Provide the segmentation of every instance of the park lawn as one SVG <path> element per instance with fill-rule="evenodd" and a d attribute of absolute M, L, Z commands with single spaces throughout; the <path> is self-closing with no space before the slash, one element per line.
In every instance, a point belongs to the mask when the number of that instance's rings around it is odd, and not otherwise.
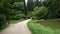
<path fill-rule="evenodd" d="M 49 20 L 41 21 L 35 20 L 31 20 L 28 24 L 29 29 L 31 30 L 32 34 L 60 34 L 60 20 Z"/>

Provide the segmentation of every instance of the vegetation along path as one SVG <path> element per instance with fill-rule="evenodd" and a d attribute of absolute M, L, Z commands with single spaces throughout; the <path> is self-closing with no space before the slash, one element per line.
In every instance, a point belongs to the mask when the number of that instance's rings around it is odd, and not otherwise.
<path fill-rule="evenodd" d="M 24 21 L 23 21 L 16 24 L 12 24 L 7 28 L 1 32 L 0 33 L 1 34 L 31 34 L 31 31 L 28 29 L 27 24 L 31 19 L 29 19 Z"/>

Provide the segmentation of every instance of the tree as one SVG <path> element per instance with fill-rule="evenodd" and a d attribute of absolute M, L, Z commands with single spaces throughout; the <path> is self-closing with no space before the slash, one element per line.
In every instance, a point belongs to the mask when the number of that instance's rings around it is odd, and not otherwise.
<path fill-rule="evenodd" d="M 55 18 L 60 17 L 59 15 L 60 13 L 58 12 L 60 12 L 59 8 L 60 10 L 60 1 L 58 0 L 45 0 L 44 2 L 44 6 L 46 6 L 47 7 L 49 11 L 47 16 L 50 20 L 51 19 Z"/>
<path fill-rule="evenodd" d="M 0 29 L 1 31 L 4 27 L 2 26 L 6 25 L 6 16 L 4 14 L 0 14 Z"/>
<path fill-rule="evenodd" d="M 12 6 L 10 3 L 13 1 L 11 0 L 2 0 L 0 4 L 1 12 L 0 13 L 5 14 L 7 17 L 8 20 L 8 16 L 12 15 L 11 14 L 11 12 L 13 12 L 12 8 L 11 10 Z"/>
<path fill-rule="evenodd" d="M 13 3 L 13 8 L 16 12 L 17 13 L 24 13 L 24 3 L 22 2 L 17 2 Z"/>
<path fill-rule="evenodd" d="M 15 2 L 23 2 L 23 0 L 12 0 L 13 4 Z"/>
<path fill-rule="evenodd" d="M 60 0 L 56 0 L 55 11 L 58 19 L 59 17 L 60 19 Z"/>
<path fill-rule="evenodd" d="M 16 14 L 14 15 L 13 20 L 15 19 L 15 20 L 18 20 L 22 18 L 25 17 L 26 13 L 24 8 L 24 3 L 23 2 L 15 2 L 13 3 L 13 8 L 15 11 Z M 24 16 L 23 15 L 24 15 Z M 23 16 L 23 17 L 22 16 Z"/>
<path fill-rule="evenodd" d="M 41 7 L 39 6 L 43 6 L 42 5 L 41 1 L 37 0 L 35 2 L 34 0 L 34 4 L 35 8 L 37 6 Z"/>
<path fill-rule="evenodd" d="M 5 26 L 8 20 L 9 21 L 10 20 L 12 15 L 14 15 L 14 10 L 12 9 L 12 5 L 11 4 L 12 0 L 1 0 L 0 3 L 0 28 L 3 28 L 4 24 Z"/>
<path fill-rule="evenodd" d="M 33 11 L 34 5 L 34 4 L 33 0 L 28 0 L 27 5 L 27 10 L 29 11 Z"/>
<path fill-rule="evenodd" d="M 23 0 L 24 4 L 24 14 L 27 15 L 27 10 L 25 0 Z"/>

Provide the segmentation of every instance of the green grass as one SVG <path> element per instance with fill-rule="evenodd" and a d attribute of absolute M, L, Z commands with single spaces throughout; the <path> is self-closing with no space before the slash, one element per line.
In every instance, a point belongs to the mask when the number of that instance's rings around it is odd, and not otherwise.
<path fill-rule="evenodd" d="M 46 27 L 49 27 L 53 29 L 60 29 L 60 20 L 48 20 L 44 21 L 38 21 L 36 22 Z"/>
<path fill-rule="evenodd" d="M 25 19 L 20 19 L 18 20 L 10 20 L 9 22 L 10 24 L 14 24 L 24 20 Z"/>
<path fill-rule="evenodd" d="M 60 34 L 60 28 L 59 23 L 60 25 L 60 20 L 51 20 L 41 21 L 31 20 L 28 24 L 29 29 L 31 30 L 32 34 Z"/>

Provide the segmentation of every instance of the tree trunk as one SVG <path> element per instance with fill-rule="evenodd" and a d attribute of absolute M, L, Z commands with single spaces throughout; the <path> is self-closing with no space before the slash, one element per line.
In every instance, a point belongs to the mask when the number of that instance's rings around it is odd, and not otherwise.
<path fill-rule="evenodd" d="M 23 0 L 24 4 L 24 12 L 26 16 L 27 14 L 27 8 L 26 7 L 25 0 Z"/>

